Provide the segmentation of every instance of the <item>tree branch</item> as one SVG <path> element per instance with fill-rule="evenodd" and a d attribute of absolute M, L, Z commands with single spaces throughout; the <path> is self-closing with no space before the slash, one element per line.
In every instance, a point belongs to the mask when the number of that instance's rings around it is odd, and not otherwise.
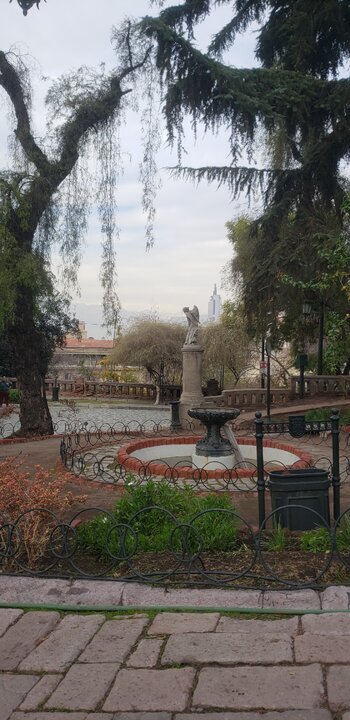
<path fill-rule="evenodd" d="M 28 159 L 37 169 L 41 173 L 46 173 L 50 167 L 50 163 L 47 157 L 35 141 L 31 129 L 29 115 L 25 98 L 25 95 L 18 73 L 8 60 L 4 52 L 0 50 L 0 84 L 3 88 L 9 97 L 13 106 L 17 120 L 17 126 L 15 133 Z"/>

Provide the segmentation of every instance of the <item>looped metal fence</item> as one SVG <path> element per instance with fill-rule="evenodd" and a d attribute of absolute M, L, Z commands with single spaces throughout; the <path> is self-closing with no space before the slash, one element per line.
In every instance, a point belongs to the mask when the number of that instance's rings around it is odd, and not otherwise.
<path fill-rule="evenodd" d="M 276 516 L 284 507 L 268 514 L 260 528 L 255 528 L 234 509 L 213 507 L 185 518 L 177 516 L 166 508 L 151 504 L 139 510 L 126 520 L 118 520 L 114 514 L 102 508 L 85 508 L 76 513 L 68 520 L 61 520 L 51 511 L 41 507 L 28 510 L 10 522 L 3 516 L 0 520 L 0 565 L 4 572 L 41 576 L 100 578 L 158 583 L 171 582 L 175 584 L 207 586 L 225 586 L 247 588 L 320 588 L 330 583 L 350 583 L 350 507 L 343 511 L 335 523 L 328 524 L 320 514 L 309 508 L 302 507 L 314 520 L 314 530 L 302 533 L 290 533 L 277 524 Z M 27 537 L 33 526 L 41 528 L 41 546 L 33 548 Z"/>

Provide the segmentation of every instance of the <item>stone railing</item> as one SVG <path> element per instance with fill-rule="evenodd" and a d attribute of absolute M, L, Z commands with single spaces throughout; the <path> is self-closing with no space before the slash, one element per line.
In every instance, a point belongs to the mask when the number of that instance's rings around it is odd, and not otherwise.
<path fill-rule="evenodd" d="M 46 390 L 51 392 L 54 387 L 59 387 L 60 392 L 76 395 L 91 396 L 97 395 L 110 398 L 146 400 L 155 402 L 157 398 L 157 389 L 154 384 L 142 383 L 129 383 L 103 382 L 84 380 L 60 380 L 55 382 L 54 379 L 49 378 L 45 380 Z M 179 399 L 181 392 L 181 386 L 164 384 L 161 388 L 161 392 L 158 401 L 164 403 Z"/>
<path fill-rule="evenodd" d="M 235 389 L 226 390 L 219 396 L 211 396 L 205 398 L 204 403 L 220 407 L 234 407 L 261 408 L 266 406 L 266 389 L 257 388 Z M 290 392 L 288 388 L 271 388 L 270 392 L 271 404 L 278 405 L 286 405 L 290 399 Z"/>
<path fill-rule="evenodd" d="M 320 376 L 309 375 L 305 375 L 304 379 L 305 391 L 305 397 L 310 397 L 326 395 L 338 395 L 341 397 L 350 397 L 350 376 L 346 375 L 336 376 L 328 376 L 324 375 Z M 292 376 L 290 379 L 290 398 L 293 399 L 300 395 L 300 376 Z"/>

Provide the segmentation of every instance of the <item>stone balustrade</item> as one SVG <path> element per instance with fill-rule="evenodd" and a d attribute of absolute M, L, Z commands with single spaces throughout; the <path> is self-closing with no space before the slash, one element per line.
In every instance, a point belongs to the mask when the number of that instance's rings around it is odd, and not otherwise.
<path fill-rule="evenodd" d="M 305 397 L 312 397 L 326 395 L 338 395 L 341 397 L 350 397 L 350 375 L 331 376 L 321 375 L 323 376 L 309 375 L 305 375 L 304 379 L 305 387 Z M 299 375 L 290 377 L 290 399 L 300 396 L 300 379 Z"/>

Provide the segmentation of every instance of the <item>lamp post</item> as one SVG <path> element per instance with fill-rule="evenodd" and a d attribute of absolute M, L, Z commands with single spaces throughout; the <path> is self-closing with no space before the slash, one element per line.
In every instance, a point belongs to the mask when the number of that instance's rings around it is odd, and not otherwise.
<path fill-rule="evenodd" d="M 324 324 L 324 303 L 325 302 L 321 301 L 320 309 L 319 322 L 319 333 L 318 342 L 317 365 L 317 374 L 322 376 L 323 370 L 323 346 Z"/>
<path fill-rule="evenodd" d="M 304 340 L 303 342 L 303 348 L 298 352 L 297 365 L 299 369 L 300 375 L 300 382 L 299 380 L 300 388 L 300 399 L 305 399 L 305 385 L 304 372 L 307 365 L 308 357 L 305 352 L 304 345 Z M 302 312 L 304 320 L 304 324 L 306 325 L 307 321 L 311 314 L 312 307 L 310 302 L 308 300 L 304 300 L 302 304 Z"/>
<path fill-rule="evenodd" d="M 271 418 L 271 369 L 270 362 L 272 350 L 271 342 L 269 338 L 266 338 L 265 345 L 266 354 L 267 358 L 267 368 L 266 381 L 267 379 L 266 388 L 266 405 L 267 421 L 270 422 Z"/>

